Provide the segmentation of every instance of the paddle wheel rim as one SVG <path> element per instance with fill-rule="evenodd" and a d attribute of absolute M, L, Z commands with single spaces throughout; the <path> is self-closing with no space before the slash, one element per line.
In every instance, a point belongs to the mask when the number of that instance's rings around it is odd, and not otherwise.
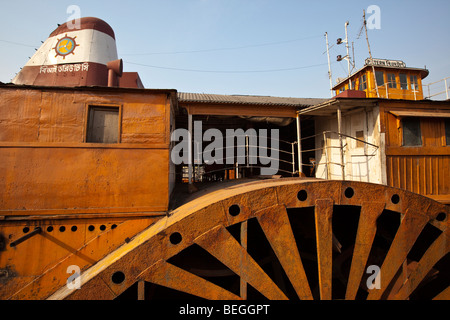
<path fill-rule="evenodd" d="M 247 242 L 252 236 L 253 229 L 248 229 L 249 223 L 258 225 L 274 253 L 296 299 L 305 300 L 355 299 L 370 273 L 367 267 L 377 233 L 377 223 L 381 215 L 397 215 L 399 219 L 395 234 L 380 266 L 374 289 L 367 288 L 365 299 L 409 299 L 434 268 L 449 253 L 449 207 L 423 196 L 400 189 L 374 184 L 358 182 L 291 179 L 279 179 L 250 183 L 218 190 L 190 202 L 178 208 L 168 216 L 160 220 L 81 274 L 81 286 L 78 291 L 64 287 L 48 298 L 53 299 L 115 299 L 137 283 L 147 283 L 211 300 L 239 300 L 248 298 L 245 287 L 250 286 L 267 299 L 284 300 L 292 297 L 292 293 L 287 294 L 253 257 Z M 334 291 L 335 268 L 343 254 L 334 254 L 340 244 L 333 231 L 333 220 L 340 211 L 349 208 L 360 208 L 354 239 L 353 248 L 346 253 L 347 272 L 345 293 L 336 298 Z M 192 250 L 193 246 L 199 247 L 230 270 L 239 278 L 240 290 L 236 291 L 217 284 L 190 268 L 174 262 L 188 250 Z M 292 218 L 308 210 L 314 214 L 314 228 L 317 259 L 317 293 L 312 286 L 311 274 L 304 266 L 305 260 L 298 242 L 299 232 L 292 224 Z M 417 242 L 427 225 L 437 231 L 433 241 L 428 243 L 415 263 L 408 263 L 408 255 Z M 434 294 L 433 299 L 449 299 L 449 286 Z M 238 237 L 230 231 L 233 227 L 240 230 Z"/>

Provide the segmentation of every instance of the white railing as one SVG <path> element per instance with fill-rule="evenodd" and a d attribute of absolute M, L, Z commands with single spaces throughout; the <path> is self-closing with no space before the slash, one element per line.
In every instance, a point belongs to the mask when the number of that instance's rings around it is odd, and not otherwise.
<path fill-rule="evenodd" d="M 277 140 L 278 148 L 268 146 L 254 145 L 248 135 L 235 135 L 236 138 L 245 138 L 245 144 L 243 145 L 231 146 L 220 147 L 214 148 L 215 152 L 221 152 L 223 156 L 214 160 L 220 160 L 220 165 L 215 169 L 207 168 L 206 164 L 203 160 L 203 152 L 197 146 L 197 154 L 193 154 L 193 182 L 220 181 L 231 178 L 226 178 L 226 172 L 232 171 L 234 176 L 233 179 L 237 179 L 252 176 L 254 171 L 267 167 L 260 163 L 270 163 L 275 160 L 279 165 L 277 173 L 286 176 L 293 176 L 298 175 L 297 165 L 295 159 L 295 147 L 297 141 L 291 142 L 272 137 L 258 136 L 268 141 Z M 181 172 L 183 182 L 188 182 L 188 166 L 184 165 Z M 265 149 L 264 155 L 258 154 L 253 155 L 250 148 Z M 237 148 L 243 148 L 245 154 L 238 155 Z M 235 150 L 231 152 L 232 156 L 229 156 L 227 151 L 231 149 Z M 276 157 L 272 156 L 275 150 Z"/>
<path fill-rule="evenodd" d="M 268 151 L 266 156 L 257 155 L 253 156 L 249 151 L 252 146 L 247 136 L 245 142 L 245 146 L 227 147 L 217 148 L 225 152 L 222 161 L 224 165 L 214 169 L 206 171 L 205 163 L 198 159 L 202 159 L 201 152 L 194 156 L 193 167 L 193 182 L 221 181 L 231 177 L 225 178 L 225 171 L 232 170 L 234 175 L 233 179 L 243 178 L 252 176 L 253 169 L 257 170 L 263 168 L 263 166 L 253 164 L 252 158 L 275 160 L 279 162 L 278 174 L 285 176 L 299 176 L 296 146 L 298 141 L 292 142 L 279 140 L 280 146 L 275 149 L 269 146 L 263 147 Z M 339 166 L 342 170 L 346 167 L 345 159 L 343 163 L 333 162 L 332 158 L 328 155 L 331 149 L 339 149 L 342 153 L 347 146 L 345 143 L 342 147 L 329 145 L 327 141 L 332 136 L 346 138 L 360 142 L 364 145 L 374 148 L 374 153 L 380 148 L 378 146 L 346 134 L 330 131 L 324 131 L 324 132 L 301 138 L 300 141 L 314 139 L 318 136 L 322 136 L 324 140 L 323 146 L 317 146 L 312 149 L 306 149 L 301 151 L 302 155 L 306 154 L 310 154 L 310 163 L 302 163 L 302 175 L 314 177 L 317 169 L 321 166 L 325 166 L 326 179 L 330 179 L 332 170 L 332 166 Z M 232 161 L 226 161 L 230 159 L 225 154 L 227 148 L 245 147 L 245 163 L 237 161 L 237 155 L 233 156 Z M 316 150 L 321 150 L 325 157 L 325 161 L 315 161 L 315 152 Z M 184 183 L 188 181 L 188 168 L 185 164 L 182 169 L 182 175 Z M 279 157 L 273 158 L 267 155 L 271 150 L 276 151 Z M 269 140 L 274 138 L 263 137 Z M 227 165 L 224 163 L 233 163 Z M 306 168 L 308 172 L 304 171 Z"/>
<path fill-rule="evenodd" d="M 447 101 L 450 97 L 450 93 L 449 82 L 450 77 L 446 77 L 446 78 L 427 84 L 428 85 L 423 85 L 424 90 L 424 98 L 429 99 L 434 98 L 434 99 L 438 98 L 438 100 L 443 99 L 441 100 L 447 99 Z M 427 89 L 425 92 L 425 87 L 427 87 Z M 427 94 L 426 96 L 425 94 L 426 92 Z"/>

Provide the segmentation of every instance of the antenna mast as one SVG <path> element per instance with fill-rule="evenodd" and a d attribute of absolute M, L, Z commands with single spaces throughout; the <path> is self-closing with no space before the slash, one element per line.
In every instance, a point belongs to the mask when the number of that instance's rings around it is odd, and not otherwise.
<path fill-rule="evenodd" d="M 333 92 L 332 87 L 333 89 L 332 78 L 331 65 L 330 61 L 329 46 L 328 40 L 328 36 L 327 32 L 325 33 L 326 41 L 327 52 L 328 60 L 328 67 L 329 71 L 328 72 L 330 84 L 330 92 L 332 98 L 333 96 Z"/>
<path fill-rule="evenodd" d="M 347 59 L 348 65 L 348 76 L 349 86 L 349 90 L 352 90 L 352 83 L 350 78 L 351 76 L 351 66 L 352 64 L 350 55 L 349 50 L 349 45 L 348 32 L 347 28 L 349 24 L 348 20 L 345 24 L 345 40 L 343 40 L 340 38 L 337 39 L 337 44 L 339 45 L 343 43 L 347 44 L 346 45 L 346 49 L 347 53 L 345 57 L 343 57 L 340 55 L 337 56 L 337 61 L 342 61 L 343 59 Z M 353 42 L 352 45 L 353 47 Z M 353 66 L 354 68 L 354 63 Z"/>
<path fill-rule="evenodd" d="M 365 13 L 365 10 L 363 10 L 363 14 L 364 22 L 363 22 L 365 30 L 366 37 L 368 48 L 370 59 L 372 65 L 372 69 L 375 82 L 374 81 L 377 95 L 378 99 L 380 97 L 378 89 L 378 87 L 375 73 L 375 69 L 373 64 L 373 60 L 372 56 L 369 42 L 367 29 L 367 25 Z"/>
<path fill-rule="evenodd" d="M 352 55 L 353 59 L 352 66 L 352 73 L 356 68 L 355 54 L 354 43 L 354 42 L 352 42 Z"/>
<path fill-rule="evenodd" d="M 348 20 L 345 24 L 345 29 L 346 41 L 345 39 L 346 45 L 347 54 L 348 68 L 349 85 L 349 89 L 352 90 L 352 85 L 350 77 L 351 75 L 351 63 L 350 59 L 349 50 L 348 33 L 347 28 L 349 24 Z"/>

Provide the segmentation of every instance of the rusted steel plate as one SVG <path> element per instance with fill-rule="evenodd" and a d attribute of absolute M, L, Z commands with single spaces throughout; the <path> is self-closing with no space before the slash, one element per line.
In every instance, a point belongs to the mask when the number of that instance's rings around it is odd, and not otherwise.
<path fill-rule="evenodd" d="M 88 268 L 123 244 L 125 239 L 132 237 L 153 223 L 158 218 L 140 219 L 89 220 L 49 221 L 39 221 L 43 231 L 39 234 L 14 248 L 6 247 L 6 251 L 1 252 L 0 262 L 15 271 L 17 275 L 6 280 L 0 287 L 0 299 L 25 300 L 44 299 L 61 287 L 65 285 L 70 275 L 67 270 L 71 266 L 77 266 L 82 270 Z M 2 229 L 16 235 L 15 229 L 23 229 L 23 224 Z M 60 231 L 61 227 L 65 228 L 64 232 Z M 50 226 L 53 230 L 49 231 Z"/>
<path fill-rule="evenodd" d="M 353 256 L 347 285 L 346 296 L 345 295 L 346 300 L 351 300 L 355 299 L 364 270 L 372 245 L 377 230 L 376 221 L 383 211 L 385 207 L 385 202 L 365 202 L 362 206 L 358 227 Z"/>
<path fill-rule="evenodd" d="M 286 209 L 284 206 L 275 206 L 265 210 L 258 215 L 258 220 L 265 234 L 276 254 L 289 279 L 297 293 L 298 297 L 302 300 L 312 300 L 313 298 L 306 274 L 299 254 L 294 235 L 292 231 Z"/>
<path fill-rule="evenodd" d="M 450 286 L 448 287 L 443 291 L 435 297 L 434 296 L 433 300 L 450 300 Z"/>
<path fill-rule="evenodd" d="M 319 282 L 320 296 L 322 300 L 332 300 L 332 249 L 333 241 L 332 224 L 333 202 L 331 199 L 320 199 L 316 201 L 315 211 L 316 233 L 317 253 Z"/>
<path fill-rule="evenodd" d="M 427 216 L 417 212 L 414 207 L 406 210 L 406 213 L 402 220 L 401 224 L 380 270 L 381 276 L 381 290 L 373 290 L 369 293 L 368 300 L 380 299 L 385 290 L 405 260 L 408 253 L 414 244 L 417 238 L 427 222 L 429 218 Z"/>
<path fill-rule="evenodd" d="M 245 221 L 241 223 L 240 234 L 241 232 L 240 239 L 240 243 L 242 247 L 246 250 L 247 250 L 248 238 L 248 223 L 249 222 Z M 240 297 L 244 300 L 248 299 L 247 298 L 247 282 L 241 278 L 240 283 Z"/>
<path fill-rule="evenodd" d="M 197 296 L 205 299 L 214 300 L 240 300 L 240 297 L 235 295 L 228 291 L 204 279 L 184 270 L 162 260 L 160 260 L 154 265 L 144 271 L 138 278 L 163 286 Z"/>
<path fill-rule="evenodd" d="M 449 236 L 450 230 L 445 233 L 442 233 L 433 243 L 424 254 L 418 263 L 418 264 L 407 280 L 397 293 L 394 295 L 393 299 L 398 300 L 403 300 L 408 298 L 410 294 L 414 291 L 423 279 L 430 271 L 435 264 L 445 255 L 450 252 L 450 238 Z"/>
<path fill-rule="evenodd" d="M 209 252 L 242 278 L 269 299 L 280 300 L 286 300 L 287 298 L 283 292 L 276 286 L 270 278 L 252 258 L 223 226 L 219 226 L 198 238 L 195 242 Z"/>

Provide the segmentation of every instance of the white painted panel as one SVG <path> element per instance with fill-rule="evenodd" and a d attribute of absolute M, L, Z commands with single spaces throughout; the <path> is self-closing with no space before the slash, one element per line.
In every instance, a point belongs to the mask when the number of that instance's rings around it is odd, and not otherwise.
<path fill-rule="evenodd" d="M 57 64 L 92 62 L 106 65 L 110 61 L 118 59 L 117 53 L 116 42 L 111 36 L 99 31 L 91 29 L 83 29 L 69 32 L 48 38 L 26 64 L 26 66 L 57 65 Z M 74 38 L 77 46 L 75 48 L 72 53 L 65 56 L 57 55 L 55 49 L 59 39 L 66 37 Z"/>
<path fill-rule="evenodd" d="M 359 112 L 354 112 L 343 116 L 342 121 L 342 129 L 344 134 L 355 137 L 357 131 L 364 131 L 364 137 L 366 142 L 379 146 L 379 148 L 374 147 L 366 144 L 363 148 L 358 147 L 355 140 L 347 137 L 343 137 L 346 180 L 370 182 L 375 183 L 383 183 L 383 178 L 385 167 L 382 167 L 381 148 L 383 148 L 380 131 L 380 125 L 379 108 L 375 108 L 367 110 L 361 108 Z M 316 172 L 316 178 L 341 180 L 340 153 L 339 148 L 330 148 L 333 147 L 339 147 L 339 142 L 338 135 L 329 133 L 328 138 L 328 164 L 329 168 L 327 171 L 327 161 L 324 150 L 316 150 L 316 158 L 318 165 Z M 337 132 L 337 117 L 332 117 L 326 118 L 320 117 L 316 117 L 315 125 L 316 131 L 316 149 L 322 146 L 323 137 L 322 132 L 327 131 Z"/>

